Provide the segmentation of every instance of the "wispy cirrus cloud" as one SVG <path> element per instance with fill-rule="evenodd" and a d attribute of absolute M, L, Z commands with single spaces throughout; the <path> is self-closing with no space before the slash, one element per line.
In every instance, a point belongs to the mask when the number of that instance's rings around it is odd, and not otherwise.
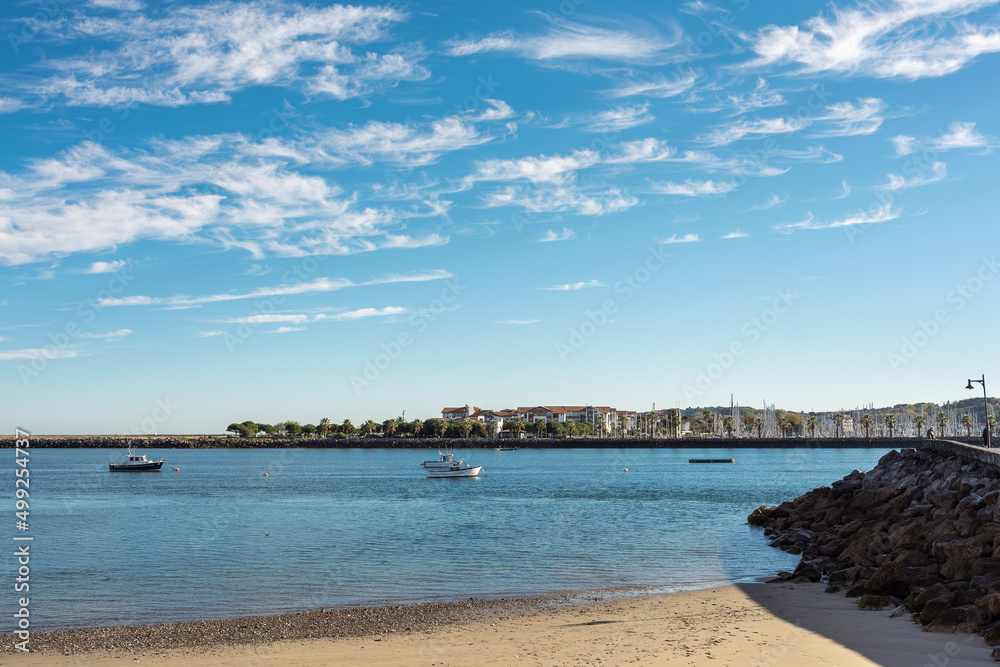
<path fill-rule="evenodd" d="M 796 66 L 801 74 L 835 73 L 883 78 L 915 79 L 942 76 L 960 70 L 981 55 L 1000 51 L 1000 32 L 990 20 L 977 25 L 973 20 L 954 21 L 955 17 L 968 15 L 995 4 L 996 0 L 884 0 L 880 2 L 863 3 L 851 8 L 833 7 L 830 15 L 820 14 L 809 19 L 801 26 L 769 25 L 743 37 L 757 57 L 745 64 L 749 70 L 783 63 Z"/>
<path fill-rule="evenodd" d="M 885 119 L 886 103 L 878 98 L 861 98 L 855 104 L 849 101 L 840 102 L 827 106 L 823 113 L 818 114 L 815 118 L 815 122 L 826 123 L 828 127 L 815 130 L 812 136 L 823 137 L 836 137 L 866 135 L 874 134 L 881 126 Z"/>
<path fill-rule="evenodd" d="M 701 240 L 698 234 L 693 233 L 689 233 L 684 235 L 680 235 L 674 234 L 667 238 L 659 241 L 662 244 L 668 244 L 689 243 L 698 242 Z"/>
<path fill-rule="evenodd" d="M 516 206 L 533 213 L 550 212 L 572 212 L 582 215 L 601 216 L 630 209 L 640 203 L 639 198 L 623 193 L 619 188 L 582 188 L 571 185 L 560 185 L 541 187 L 510 185 L 485 194 L 482 199 L 484 206 L 491 207 Z"/>
<path fill-rule="evenodd" d="M 893 220 L 899 217 L 900 211 L 892 207 L 891 201 L 877 206 L 851 214 L 839 219 L 824 221 L 818 220 L 811 214 L 803 221 L 781 225 L 773 227 L 776 231 L 787 233 L 803 230 L 814 230 L 838 228 L 869 224 L 876 224 Z"/>
<path fill-rule="evenodd" d="M 102 340 L 108 342 L 119 340 L 134 333 L 130 329 L 124 328 L 113 331 L 102 333 L 83 332 L 76 335 L 75 338 L 93 339 Z"/>
<path fill-rule="evenodd" d="M 783 197 L 773 192 L 768 199 L 764 203 L 750 207 L 750 210 L 768 210 L 781 207 L 787 202 L 789 198 L 787 195 Z"/>
<path fill-rule="evenodd" d="M 38 101 L 57 101 L 70 106 L 123 106 L 134 104 L 173 106 L 227 101 L 232 93 L 253 86 L 303 86 L 315 94 L 341 99 L 362 96 L 407 80 L 423 80 L 430 74 L 420 63 L 422 56 L 417 46 L 381 54 L 370 47 L 386 35 L 389 28 L 405 19 L 405 13 L 388 6 L 344 6 L 314 7 L 276 0 L 261 0 L 247 3 L 215 2 L 200 6 L 167 6 L 162 12 L 110 15 L 83 12 L 63 24 L 57 36 L 67 45 L 85 42 L 104 44 L 104 49 L 47 59 L 36 64 L 41 74 L 33 84 L 23 84 L 19 93 Z"/>
<path fill-rule="evenodd" d="M 140 240 L 208 242 L 245 250 L 258 260 L 268 253 L 292 257 L 313 254 L 345 254 L 395 248 L 414 248 L 448 243 L 449 238 L 438 233 L 401 233 L 400 229 L 416 217 L 446 217 L 450 202 L 433 195 L 419 194 L 410 201 L 392 199 L 362 208 L 357 193 L 347 193 L 321 171 L 353 165 L 369 166 L 378 163 L 417 165 L 432 164 L 443 153 L 485 143 L 492 138 L 466 117 L 451 116 L 419 123 L 371 123 L 343 128 L 315 128 L 299 137 L 255 139 L 239 133 L 154 140 L 130 150 L 87 141 L 69 148 L 53 157 L 29 160 L 18 172 L 0 172 L 0 218 L 12 222 L 0 250 L 0 264 L 16 265 L 75 253 L 106 250 Z"/>
<path fill-rule="evenodd" d="M 442 269 L 409 274 L 394 274 L 361 282 L 357 282 L 344 278 L 322 278 L 296 283 L 289 283 L 260 288 L 246 292 L 231 292 L 197 296 L 178 295 L 169 297 L 154 297 L 138 295 L 123 297 L 110 297 L 98 299 L 97 303 L 102 307 L 131 306 L 144 306 L 189 307 L 222 302 L 335 291 L 347 288 L 409 282 L 421 282 L 451 278 L 453 274 Z M 271 317 L 266 314 L 259 317 Z"/>
<path fill-rule="evenodd" d="M 715 146 L 720 146 L 729 144 L 747 137 L 754 138 L 779 134 L 786 134 L 796 132 L 808 126 L 809 121 L 805 119 L 790 117 L 773 118 L 750 121 L 741 120 L 721 125 L 701 135 L 701 140 Z"/>
<path fill-rule="evenodd" d="M 104 261 L 98 261 L 94 262 L 88 267 L 81 272 L 86 274 L 95 274 L 112 273 L 119 270 L 128 264 L 130 261 L 123 259 L 119 259 L 108 262 Z"/>
<path fill-rule="evenodd" d="M 541 287 L 536 289 L 551 291 L 576 291 L 582 289 L 601 287 L 607 286 L 603 282 L 596 280 L 585 281 L 558 285 L 547 287 Z"/>
<path fill-rule="evenodd" d="M 975 130 L 976 122 L 955 122 L 950 124 L 946 132 L 930 141 L 930 145 L 937 150 L 949 150 L 959 148 L 990 148 L 995 139 L 983 135 Z"/>
<path fill-rule="evenodd" d="M 512 52 L 528 60 L 543 61 L 571 59 L 595 59 L 628 62 L 645 61 L 659 61 L 667 58 L 669 50 L 680 42 L 680 36 L 678 30 L 667 36 L 645 23 L 619 27 L 598 26 L 563 20 L 555 20 L 547 32 L 531 35 L 515 33 L 511 31 L 496 32 L 485 37 L 454 40 L 447 44 L 449 56 L 459 57 L 491 52 Z"/>
<path fill-rule="evenodd" d="M 736 188 L 736 182 L 707 180 L 701 181 L 688 179 L 681 183 L 670 181 L 653 183 L 651 189 L 652 193 L 689 197 L 710 196 L 729 193 Z"/>
<path fill-rule="evenodd" d="M 680 96 L 694 89 L 700 77 L 700 71 L 691 69 L 673 77 L 654 77 L 630 75 L 625 82 L 606 92 L 610 97 L 620 98 L 638 96 L 657 98 L 668 98 Z"/>
<path fill-rule="evenodd" d="M 912 154 L 925 147 L 929 147 L 934 150 L 943 151 L 966 148 L 973 149 L 983 149 L 988 153 L 996 144 L 996 138 L 987 136 L 977 131 L 975 122 L 951 122 L 945 131 L 935 137 L 918 137 L 906 135 L 898 135 L 889 139 L 895 149 L 895 156 L 900 157 Z"/>
<path fill-rule="evenodd" d="M 560 232 L 556 232 L 550 229 L 546 233 L 542 238 L 538 239 L 538 242 L 555 242 L 573 240 L 576 236 L 576 232 L 568 228 L 563 228 Z"/>
<path fill-rule="evenodd" d="M 649 113 L 650 104 L 638 104 L 636 105 L 622 105 L 599 113 L 594 116 L 588 128 L 591 132 L 619 132 L 623 130 L 652 122 L 656 119 Z"/>
<path fill-rule="evenodd" d="M 746 238 L 750 237 L 748 233 L 738 229 L 734 231 L 729 233 L 719 238 L 724 240 L 733 239 Z"/>
<path fill-rule="evenodd" d="M 508 319 L 504 320 L 501 320 L 493 322 L 497 324 L 516 325 L 528 325 L 537 323 L 541 320 L 535 319 L 526 319 L 522 320 L 516 319 Z"/>
<path fill-rule="evenodd" d="M 900 174 L 889 174 L 887 183 L 877 188 L 879 190 L 892 191 L 908 189 L 918 187 L 942 180 L 947 177 L 947 168 L 945 163 L 938 161 L 934 161 L 929 168 L 908 177 Z"/>
<path fill-rule="evenodd" d="M 896 157 L 904 156 L 911 154 L 917 150 L 920 144 L 916 137 L 905 135 L 899 135 L 889 138 L 895 149 L 895 153 Z"/>
<path fill-rule="evenodd" d="M 81 355 L 80 351 L 69 346 L 65 346 L 59 347 L 51 346 L 47 348 L 25 348 L 16 350 L 0 351 L 0 361 L 45 359 L 50 360 L 65 358 L 73 358 Z"/>

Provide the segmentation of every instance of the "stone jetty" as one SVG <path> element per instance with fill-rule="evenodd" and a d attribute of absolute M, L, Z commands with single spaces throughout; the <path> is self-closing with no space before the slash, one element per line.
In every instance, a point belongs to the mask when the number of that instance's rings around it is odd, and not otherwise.
<path fill-rule="evenodd" d="M 1000 469 L 990 462 L 999 457 L 995 452 L 956 443 L 939 443 L 932 449 L 890 451 L 868 473 L 855 470 L 841 480 L 774 507 L 760 507 L 747 518 L 751 525 L 762 526 L 772 545 L 802 557 L 794 572 L 779 573 L 779 579 L 794 581 L 826 581 L 829 591 L 857 598 L 861 609 L 896 607 L 897 614 L 908 613 L 928 631 L 982 634 L 989 645 L 1000 645 Z"/>

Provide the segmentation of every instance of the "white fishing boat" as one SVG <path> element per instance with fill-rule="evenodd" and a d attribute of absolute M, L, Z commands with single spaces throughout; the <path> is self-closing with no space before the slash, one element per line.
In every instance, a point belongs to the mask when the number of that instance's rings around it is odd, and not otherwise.
<path fill-rule="evenodd" d="M 448 469 L 438 468 L 428 469 L 426 477 L 431 478 L 464 477 L 477 477 L 482 470 L 484 466 L 472 466 L 461 461 L 453 461 Z"/>
<path fill-rule="evenodd" d="M 462 464 L 462 460 L 456 461 L 453 460 L 453 454 L 450 452 L 442 452 L 439 450 L 439 458 L 436 460 L 428 460 L 421 463 L 422 467 L 429 470 L 448 470 L 456 463 Z"/>
<path fill-rule="evenodd" d="M 159 471 L 164 463 L 165 459 L 155 460 L 150 460 L 144 455 L 134 454 L 130 445 L 124 457 L 124 461 L 118 462 L 113 461 L 109 463 L 109 471 Z"/>

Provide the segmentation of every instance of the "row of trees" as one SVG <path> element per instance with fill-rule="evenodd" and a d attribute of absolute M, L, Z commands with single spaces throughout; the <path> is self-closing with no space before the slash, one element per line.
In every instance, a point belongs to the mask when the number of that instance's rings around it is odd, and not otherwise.
<path fill-rule="evenodd" d="M 491 427 L 472 419 L 450 420 L 437 418 L 407 421 L 400 418 L 388 419 L 379 424 L 369 419 L 357 427 L 347 418 L 339 425 L 324 417 L 318 424 L 301 424 L 295 420 L 272 424 L 249 421 L 230 424 L 225 431 L 245 438 L 263 436 L 338 438 L 381 436 L 391 437 L 487 438 L 492 435 Z M 505 420 L 503 427 L 517 437 L 528 434 L 538 437 L 578 437 L 582 436 L 611 437 L 639 436 L 656 438 L 676 434 L 683 420 L 688 421 L 694 434 L 711 434 L 715 432 L 715 417 L 709 409 L 697 414 L 681 416 L 674 412 L 664 415 L 652 412 L 638 414 L 634 420 L 623 414 L 608 427 L 601 420 L 594 423 L 543 421 L 531 423 L 519 419 Z M 782 437 L 801 435 L 807 432 L 814 438 L 820 422 L 816 416 L 777 410 L 776 426 Z M 743 432 L 762 437 L 765 426 L 765 420 L 751 411 L 739 415 Z M 835 427 L 835 438 L 844 435 L 845 414 L 835 412 L 831 418 Z M 859 424 L 868 439 L 875 422 L 871 414 L 866 413 L 861 416 Z M 721 427 L 728 437 L 733 437 L 736 422 L 731 415 L 723 415 Z M 889 414 L 882 419 L 889 436 L 893 438 L 897 424 L 897 416 Z M 942 433 L 949 420 L 948 413 L 939 411 L 934 421 Z M 923 434 L 928 418 L 917 414 L 913 419 L 918 433 Z M 960 421 L 970 437 L 974 421 L 968 414 L 963 414 Z M 996 429 L 996 420 L 991 414 L 989 420 L 991 431 Z"/>

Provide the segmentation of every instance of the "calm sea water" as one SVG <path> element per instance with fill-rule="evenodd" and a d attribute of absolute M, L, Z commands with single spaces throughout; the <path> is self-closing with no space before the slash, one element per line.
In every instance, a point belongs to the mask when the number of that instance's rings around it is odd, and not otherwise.
<path fill-rule="evenodd" d="M 168 461 L 161 473 L 108 473 L 107 462 L 120 451 L 37 449 L 31 451 L 31 609 L 33 630 L 242 616 L 327 607 L 392 604 L 642 586 L 674 590 L 753 580 L 793 566 L 798 559 L 768 546 L 760 531 L 746 526 L 746 516 L 760 504 L 775 504 L 840 478 L 855 469 L 871 469 L 883 450 L 749 450 L 741 449 L 456 451 L 456 456 L 485 467 L 486 476 L 478 479 L 427 479 L 418 463 L 437 454 L 427 450 L 168 450 L 143 452 Z M 18 596 L 13 591 L 15 530 L 13 455 L 7 455 L 0 473 L 9 508 L 3 610 L 12 610 Z M 689 465 L 688 457 L 736 458 L 736 464 Z M 0 630 L 11 631 L 11 613 L 4 613 Z"/>

